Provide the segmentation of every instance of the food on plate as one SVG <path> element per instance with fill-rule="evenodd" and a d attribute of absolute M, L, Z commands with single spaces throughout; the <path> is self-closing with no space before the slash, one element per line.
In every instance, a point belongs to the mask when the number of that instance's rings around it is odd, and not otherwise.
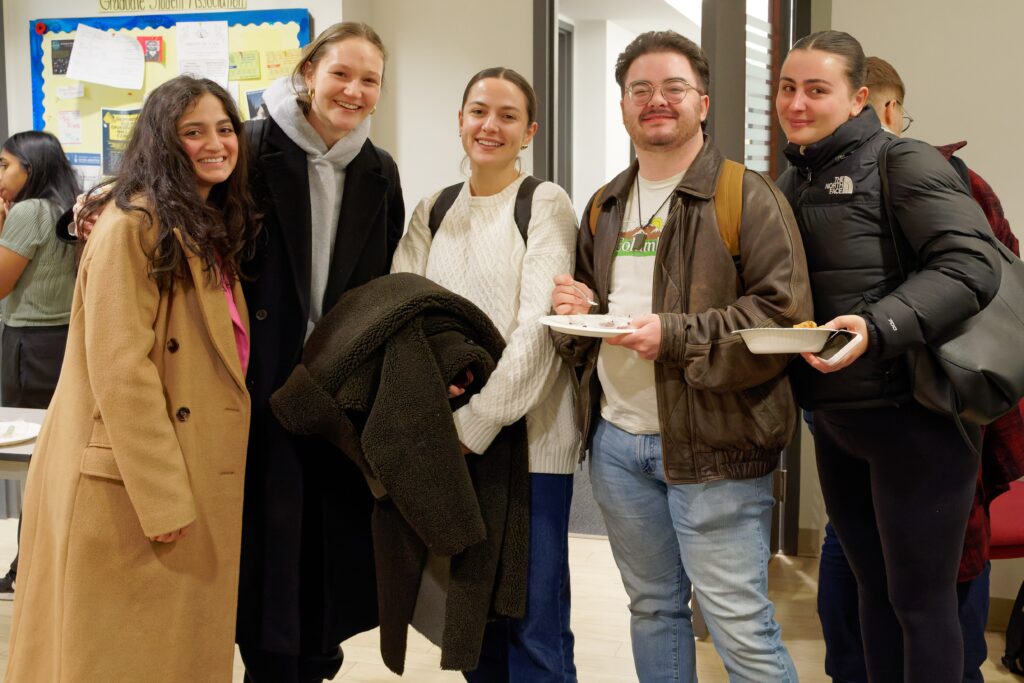
<path fill-rule="evenodd" d="M 819 326 L 813 321 L 805 321 L 792 326 L 795 328 L 816 328 Z"/>
<path fill-rule="evenodd" d="M 605 318 L 597 320 L 589 316 L 570 316 L 568 322 L 571 325 L 586 328 L 594 327 L 598 328 L 615 329 L 631 329 L 631 317 L 627 315 L 625 316 L 609 316 Z"/>

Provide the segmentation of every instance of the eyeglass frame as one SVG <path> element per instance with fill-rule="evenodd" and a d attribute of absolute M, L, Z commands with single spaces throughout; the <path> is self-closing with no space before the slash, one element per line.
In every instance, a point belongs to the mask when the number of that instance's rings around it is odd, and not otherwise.
<path fill-rule="evenodd" d="M 894 98 L 885 103 L 887 107 L 890 103 L 895 103 L 900 106 L 901 112 L 902 127 L 900 132 L 905 133 L 910 127 L 914 121 L 914 119 L 906 110 L 901 100 Z"/>
<path fill-rule="evenodd" d="M 675 77 L 666 79 L 659 84 L 655 84 L 649 81 L 643 80 L 636 81 L 626 86 L 624 90 L 624 95 L 629 98 L 630 102 L 637 106 L 645 106 L 652 100 L 656 91 L 661 93 L 662 98 L 667 102 L 671 104 L 680 104 L 685 100 L 689 91 L 692 90 L 698 92 L 698 94 L 703 95 L 697 87 L 691 84 L 685 79 L 681 77 Z M 684 91 L 682 96 L 676 101 L 672 101 L 666 94 L 664 89 L 665 85 L 671 83 L 678 83 L 684 85 Z M 639 85 L 645 85 L 651 88 L 650 94 L 644 101 L 639 102 L 634 98 L 633 89 Z"/>

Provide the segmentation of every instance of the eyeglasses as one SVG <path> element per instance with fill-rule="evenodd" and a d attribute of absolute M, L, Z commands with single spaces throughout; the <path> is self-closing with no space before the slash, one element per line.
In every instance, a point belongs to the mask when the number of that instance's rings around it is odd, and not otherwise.
<path fill-rule="evenodd" d="M 914 121 L 914 119 L 906 110 L 903 105 L 902 101 L 895 99 L 889 101 L 898 105 L 899 105 L 902 113 L 902 126 L 901 133 L 908 130 Z"/>
<path fill-rule="evenodd" d="M 655 90 L 659 90 L 667 103 L 678 104 L 683 101 L 690 90 L 697 89 L 682 78 L 672 78 L 664 81 L 659 85 L 655 85 L 647 81 L 638 81 L 630 84 L 625 91 L 632 103 L 639 106 L 647 104 L 653 97 Z"/>

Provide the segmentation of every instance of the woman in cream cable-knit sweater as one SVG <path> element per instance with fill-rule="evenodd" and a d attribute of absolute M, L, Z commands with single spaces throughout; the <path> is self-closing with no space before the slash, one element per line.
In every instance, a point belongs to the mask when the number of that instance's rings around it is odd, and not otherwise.
<path fill-rule="evenodd" d="M 576 233 L 575 213 L 566 192 L 553 183 L 545 182 L 535 188 L 526 242 L 513 219 L 517 192 L 526 175 L 518 170 L 518 153 L 527 147 L 536 131 L 537 100 L 532 86 L 514 70 L 497 67 L 479 72 L 468 83 L 458 118 L 461 138 L 472 172 L 433 237 L 427 220 L 438 193 L 421 200 L 395 253 L 392 272 L 417 272 L 474 302 L 489 315 L 508 345 L 488 383 L 453 416 L 465 452 L 483 453 L 501 429 L 526 415 L 531 479 L 530 558 L 525 619 L 488 625 L 479 668 L 465 675 L 471 681 L 576 682 L 572 633 L 569 627 L 569 588 L 567 538 L 573 472 L 578 452 L 578 436 L 573 422 L 570 369 L 563 365 L 538 318 L 548 313 L 553 276 L 573 268 Z"/>

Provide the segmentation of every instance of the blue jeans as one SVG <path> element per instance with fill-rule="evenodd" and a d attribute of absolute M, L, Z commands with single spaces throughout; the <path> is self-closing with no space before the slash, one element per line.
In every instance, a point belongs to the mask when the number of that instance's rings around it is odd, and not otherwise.
<path fill-rule="evenodd" d="M 597 427 L 592 447 L 591 476 L 595 499 L 601 509 L 608 531 L 612 550 L 630 601 L 631 637 L 635 667 L 641 683 L 696 682 L 694 641 L 689 600 L 692 586 L 699 593 L 701 607 L 716 648 L 733 683 L 797 682 L 796 671 L 785 647 L 766 591 L 771 511 L 773 504 L 771 475 L 749 480 L 722 480 L 699 484 L 668 485 L 664 478 L 660 435 L 633 435 L 601 419 Z"/>
<path fill-rule="evenodd" d="M 475 671 L 463 673 L 466 680 L 475 683 L 577 683 L 574 659 L 574 637 L 570 627 L 570 591 L 568 553 L 568 526 L 573 487 L 573 475 L 549 474 L 531 474 L 531 496 L 529 558 L 527 582 L 527 607 L 524 619 L 491 621 L 486 627 L 479 666 Z"/>
<path fill-rule="evenodd" d="M 830 522 L 826 526 L 819 567 L 818 610 L 826 648 L 825 672 L 836 683 L 868 683 L 858 612 L 858 590 L 856 580 L 833 528 Z M 988 616 L 990 563 L 986 563 L 981 573 L 972 580 L 958 583 L 957 587 L 959 615 L 964 645 L 964 683 L 980 683 L 984 680 L 980 669 L 987 656 L 987 646 L 984 635 Z"/>

